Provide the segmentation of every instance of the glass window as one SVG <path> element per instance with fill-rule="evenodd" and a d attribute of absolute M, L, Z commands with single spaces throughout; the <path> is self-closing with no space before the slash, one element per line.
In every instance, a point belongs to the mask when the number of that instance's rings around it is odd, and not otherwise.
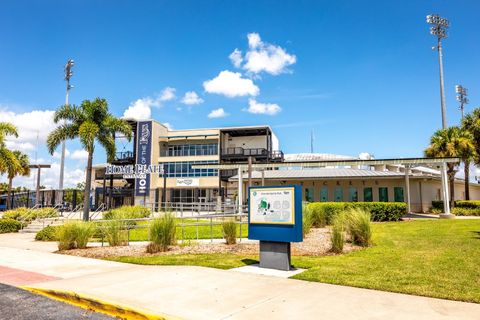
<path fill-rule="evenodd" d="M 372 202 L 373 200 L 373 191 L 371 187 L 367 187 L 363 189 L 364 195 L 364 202 Z"/>
<path fill-rule="evenodd" d="M 312 188 L 305 188 L 305 201 L 309 202 L 313 202 L 315 200 L 313 199 L 314 189 Z"/>
<path fill-rule="evenodd" d="M 342 187 L 338 186 L 334 188 L 334 201 L 337 202 L 342 202 L 343 200 L 343 191 Z"/>
<path fill-rule="evenodd" d="M 358 195 L 357 188 L 353 187 L 349 187 L 349 202 L 358 202 Z"/>
<path fill-rule="evenodd" d="M 328 187 L 324 186 L 322 186 L 320 192 L 320 201 L 323 202 L 327 202 L 328 200 Z"/>
<path fill-rule="evenodd" d="M 394 187 L 394 201 L 397 202 L 404 202 L 404 191 L 403 187 Z"/>
<path fill-rule="evenodd" d="M 174 145 L 168 146 L 166 154 L 168 156 L 193 156 L 210 155 L 214 155 L 218 154 L 218 145 L 215 143 L 211 143 L 207 144 L 196 144 Z"/>
<path fill-rule="evenodd" d="M 382 202 L 388 202 L 388 188 L 386 187 L 379 187 L 379 201 Z"/>

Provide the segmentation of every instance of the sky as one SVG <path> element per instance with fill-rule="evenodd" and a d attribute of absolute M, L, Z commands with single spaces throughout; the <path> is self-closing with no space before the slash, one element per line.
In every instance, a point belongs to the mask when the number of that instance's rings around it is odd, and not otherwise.
<path fill-rule="evenodd" d="M 461 84 L 469 89 L 467 112 L 480 105 L 479 21 L 480 2 L 476 1 L 216 1 L 16 1 L 1 0 L 0 5 L 0 121 L 11 121 L 19 127 L 20 139 L 9 139 L 9 146 L 27 152 L 32 160 L 52 164 L 52 169 L 46 171 L 43 184 L 54 187 L 58 184 L 59 154 L 49 155 L 45 146 L 46 137 L 55 126 L 52 120 L 54 111 L 65 101 L 64 65 L 69 58 L 75 60 L 70 103 L 79 105 L 84 99 L 106 98 L 111 112 L 118 117 L 152 118 L 177 129 L 269 124 L 273 128 L 285 153 L 310 152 L 312 131 L 314 138 L 314 152 L 356 156 L 365 151 L 379 158 L 420 157 L 433 132 L 441 127 L 439 83 L 437 52 L 431 49 L 436 43 L 425 20 L 426 15 L 436 13 L 450 19 L 449 37 L 443 41 L 446 100 L 448 125 L 458 125 L 460 118 L 454 85 Z M 72 186 L 83 179 L 86 155 L 78 141 L 68 141 L 65 185 Z M 95 164 L 105 162 L 105 152 L 97 147 L 94 159 Z M 17 178 L 15 184 L 33 185 L 34 176 L 28 178 Z"/>

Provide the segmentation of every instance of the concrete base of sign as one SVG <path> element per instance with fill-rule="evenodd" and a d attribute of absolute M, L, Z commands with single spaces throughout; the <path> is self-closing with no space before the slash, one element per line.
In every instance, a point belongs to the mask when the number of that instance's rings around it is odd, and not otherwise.
<path fill-rule="evenodd" d="M 292 270 L 291 261 L 291 246 L 290 242 L 260 241 L 260 268 L 268 268 L 287 271 Z"/>

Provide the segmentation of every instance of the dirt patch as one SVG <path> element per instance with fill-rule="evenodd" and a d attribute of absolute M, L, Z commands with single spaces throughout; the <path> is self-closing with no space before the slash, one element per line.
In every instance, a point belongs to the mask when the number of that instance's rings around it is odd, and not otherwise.
<path fill-rule="evenodd" d="M 178 245 L 169 247 L 169 251 L 152 254 L 146 253 L 146 245 L 119 246 L 115 247 L 91 247 L 84 249 L 80 249 L 61 251 L 57 253 L 94 258 L 103 258 L 119 256 L 142 256 L 163 255 L 217 253 L 227 253 L 243 255 L 257 255 L 259 251 L 259 243 L 238 243 L 234 245 L 227 245 L 224 243 L 205 243 L 201 242 L 197 243 L 192 241 L 187 245 Z M 301 243 L 292 243 L 292 255 L 297 256 L 318 256 L 331 254 L 329 251 L 331 247 L 330 234 L 330 229 L 326 228 L 313 228 Z M 345 243 L 344 252 L 349 252 L 360 248 L 349 243 Z"/>

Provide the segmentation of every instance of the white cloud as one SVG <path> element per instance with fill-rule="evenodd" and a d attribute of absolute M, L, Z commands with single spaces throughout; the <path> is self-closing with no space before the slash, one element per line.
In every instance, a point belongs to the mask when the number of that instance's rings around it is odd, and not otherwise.
<path fill-rule="evenodd" d="M 171 87 L 166 87 L 161 93 L 159 97 L 159 100 L 162 101 L 167 101 L 175 99 L 175 93 L 176 89 Z"/>
<path fill-rule="evenodd" d="M 168 128 L 168 130 L 173 130 L 174 128 L 172 127 L 174 126 L 169 123 L 167 121 L 166 123 L 162 123 L 164 126 Z"/>
<path fill-rule="evenodd" d="M 213 109 L 208 115 L 208 118 L 220 118 L 228 116 L 228 113 L 225 112 L 223 108 Z"/>
<path fill-rule="evenodd" d="M 277 75 L 283 73 L 288 72 L 288 66 L 296 63 L 296 56 L 287 53 L 286 50 L 278 46 L 271 44 L 262 42 L 259 33 L 250 33 L 248 36 L 249 49 L 244 57 L 245 63 L 242 67 L 250 73 L 257 74 L 262 72 L 266 72 L 273 75 Z M 233 60 L 231 56 L 230 58 L 236 67 L 240 67 L 241 62 L 236 64 L 234 62 L 243 61 L 241 54 L 241 52 L 236 49 L 230 56 L 234 55 L 235 60 Z"/>
<path fill-rule="evenodd" d="M 243 61 L 242 54 L 242 53 L 240 50 L 236 49 L 229 55 L 229 58 L 234 66 L 237 68 L 240 68 Z"/>
<path fill-rule="evenodd" d="M 88 157 L 88 152 L 86 150 L 82 149 L 76 149 L 78 150 L 74 150 L 70 157 L 71 159 L 80 160 L 86 160 Z"/>
<path fill-rule="evenodd" d="M 249 106 L 247 110 L 249 112 L 255 114 L 259 114 L 274 115 L 281 111 L 281 107 L 277 104 L 267 103 L 259 103 L 254 99 L 249 99 Z"/>
<path fill-rule="evenodd" d="M 175 88 L 167 87 L 162 90 L 162 92 L 154 98 L 150 97 L 146 97 L 138 99 L 130 104 L 128 108 L 124 111 L 123 118 L 130 119 L 140 120 L 151 119 L 151 107 L 160 107 L 162 102 L 171 100 L 175 99 Z"/>
<path fill-rule="evenodd" d="M 49 133 L 58 126 L 53 122 L 54 111 L 48 110 L 35 110 L 28 112 L 20 113 L 16 113 L 7 109 L 0 110 L 0 121 L 11 123 L 17 127 L 19 135 L 18 139 L 8 135 L 6 143 L 9 148 L 26 152 L 32 151 L 36 149 L 37 139 L 39 144 L 45 144 Z"/>
<path fill-rule="evenodd" d="M 244 96 L 248 95 L 255 96 L 259 94 L 259 88 L 255 85 L 251 79 L 242 78 L 240 73 L 225 70 L 220 72 L 218 76 L 210 80 L 205 81 L 203 84 L 205 91 L 209 93 L 221 94 L 230 97 Z"/>
<path fill-rule="evenodd" d="M 61 157 L 61 149 L 60 152 L 55 151 L 53 154 L 53 158 L 60 159 Z M 70 152 L 66 147 L 65 152 L 65 156 L 68 157 L 70 156 Z"/>
<path fill-rule="evenodd" d="M 184 96 L 181 100 L 182 103 L 188 105 L 195 105 L 203 103 L 204 101 L 203 99 L 199 97 L 197 93 L 193 91 L 188 91 L 190 92 L 186 92 Z"/>

